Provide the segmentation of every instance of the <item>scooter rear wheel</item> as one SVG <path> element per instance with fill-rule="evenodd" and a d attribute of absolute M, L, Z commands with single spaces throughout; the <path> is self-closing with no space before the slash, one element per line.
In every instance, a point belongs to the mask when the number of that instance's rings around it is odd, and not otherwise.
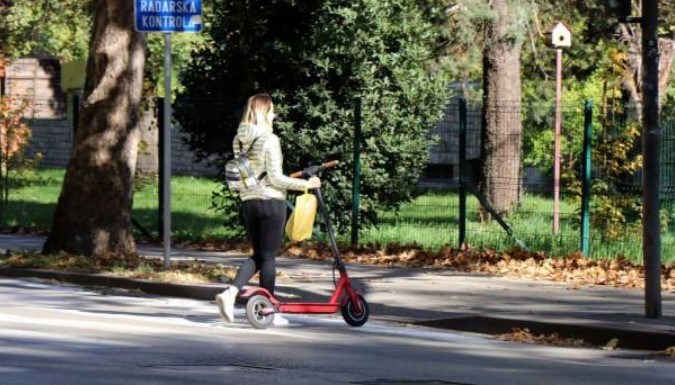
<path fill-rule="evenodd" d="M 363 325 L 367 322 L 369 315 L 369 308 L 368 304 L 361 294 L 356 295 L 360 305 L 359 307 L 363 310 L 359 313 L 357 312 L 356 307 L 351 298 L 349 299 L 341 309 L 342 316 L 347 324 L 354 327 L 359 327 Z"/>
<path fill-rule="evenodd" d="M 274 317 L 274 308 L 272 302 L 266 296 L 260 295 L 256 295 L 247 300 L 246 311 L 246 315 L 249 322 L 254 328 L 261 329 L 266 329 L 273 323 Z"/>

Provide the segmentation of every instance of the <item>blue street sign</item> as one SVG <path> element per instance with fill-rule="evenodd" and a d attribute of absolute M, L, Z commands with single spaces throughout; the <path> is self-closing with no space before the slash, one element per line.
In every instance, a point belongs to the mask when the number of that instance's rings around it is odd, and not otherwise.
<path fill-rule="evenodd" d="M 202 0 L 135 0 L 134 9 L 135 27 L 138 32 L 200 32 L 203 26 L 202 17 Z"/>

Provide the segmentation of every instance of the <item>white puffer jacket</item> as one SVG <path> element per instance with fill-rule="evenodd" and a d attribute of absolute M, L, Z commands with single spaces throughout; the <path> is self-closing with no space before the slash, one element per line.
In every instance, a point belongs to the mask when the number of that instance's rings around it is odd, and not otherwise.
<path fill-rule="evenodd" d="M 241 124 L 233 141 L 233 151 L 236 158 L 240 152 L 240 143 L 244 152 L 248 152 L 248 157 L 255 174 L 259 176 L 266 171 L 266 175 L 261 181 L 260 186 L 240 192 L 240 196 L 243 201 L 258 199 L 275 199 L 286 200 L 287 190 L 293 190 L 302 191 L 310 188 L 309 183 L 306 179 L 292 178 L 284 175 L 282 167 L 283 159 L 279 138 L 273 133 L 271 128 L 254 125 Z M 250 146 L 257 137 L 258 139 L 249 151 Z"/>

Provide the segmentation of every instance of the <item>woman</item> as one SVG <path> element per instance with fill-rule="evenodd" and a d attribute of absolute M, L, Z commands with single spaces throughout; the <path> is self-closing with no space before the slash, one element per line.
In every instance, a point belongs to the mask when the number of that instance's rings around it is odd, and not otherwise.
<path fill-rule="evenodd" d="M 276 273 L 275 262 L 276 254 L 281 245 L 286 217 L 286 198 L 287 190 L 301 191 L 320 187 L 321 183 L 319 178 L 313 177 L 308 180 L 288 177 L 283 174 L 282 167 L 283 160 L 279 139 L 273 132 L 272 124 L 275 117 L 272 99 L 268 94 L 256 94 L 248 99 L 233 145 L 235 156 L 241 151 L 248 151 L 248 157 L 256 176 L 261 177 L 261 183 L 257 186 L 240 192 L 247 233 L 253 247 L 253 255 L 242 264 L 232 284 L 215 298 L 222 318 L 229 322 L 234 322 L 234 303 L 241 288 L 259 271 L 259 285 L 274 294 Z M 283 323 L 282 319 L 275 314 L 276 323 Z"/>

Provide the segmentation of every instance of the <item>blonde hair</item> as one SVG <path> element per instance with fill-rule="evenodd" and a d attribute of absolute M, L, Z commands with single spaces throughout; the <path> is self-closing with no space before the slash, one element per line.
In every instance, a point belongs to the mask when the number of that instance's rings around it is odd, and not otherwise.
<path fill-rule="evenodd" d="M 272 126 L 272 122 L 269 118 L 269 113 L 273 108 L 273 103 L 270 95 L 265 93 L 262 93 L 251 96 L 248 100 L 241 120 L 241 124 L 258 125 L 263 125 Z"/>

